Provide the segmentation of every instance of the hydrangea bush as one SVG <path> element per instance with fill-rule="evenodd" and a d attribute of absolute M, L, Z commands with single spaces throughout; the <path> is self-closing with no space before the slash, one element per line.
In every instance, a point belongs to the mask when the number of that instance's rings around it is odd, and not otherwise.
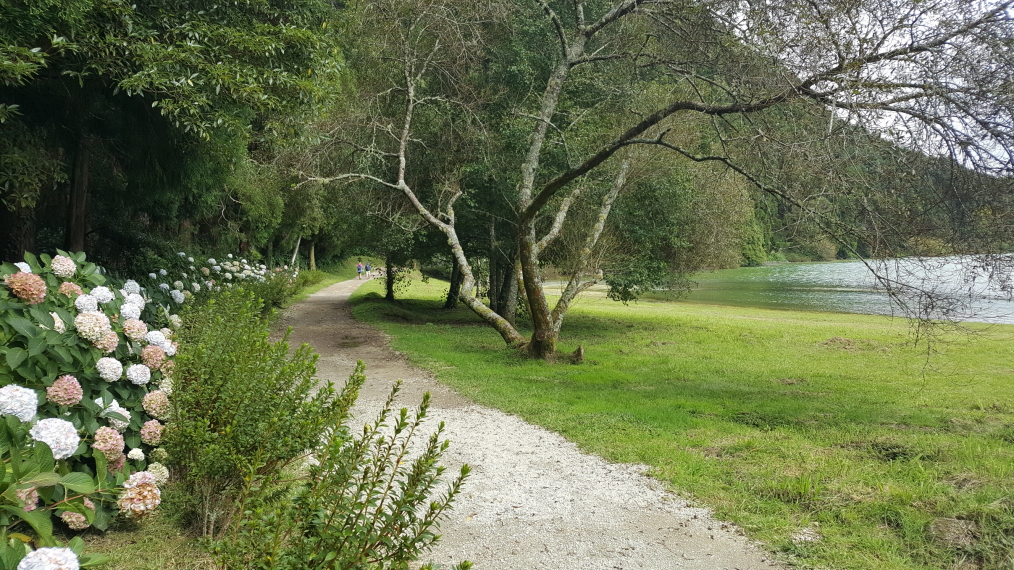
<path fill-rule="evenodd" d="M 179 251 L 177 263 L 168 268 L 160 268 L 149 273 L 146 278 L 139 279 L 139 286 L 152 301 L 144 317 L 149 321 L 175 329 L 179 328 L 181 322 L 176 314 L 182 306 L 195 299 L 202 301 L 213 297 L 215 293 L 235 288 L 242 288 L 252 292 L 263 301 L 267 309 L 281 306 L 283 301 L 295 293 L 298 271 L 287 266 L 272 268 L 229 254 L 221 258 L 193 256 Z"/>
<path fill-rule="evenodd" d="M 5 467 L 0 483 L 0 552 L 0 568 L 24 570 L 87 567 L 102 563 L 105 557 L 83 555 L 84 545 L 80 538 L 71 539 L 70 548 L 62 548 L 53 537 L 53 519 L 57 518 L 71 530 L 83 530 L 95 524 L 97 511 L 96 502 L 115 502 L 123 492 L 123 475 L 109 477 L 103 456 L 97 458 L 95 475 L 69 470 L 65 462 L 58 459 L 70 448 L 76 449 L 80 438 L 70 423 L 57 418 L 46 418 L 32 425 L 11 414 L 0 419 L 0 457 Z M 29 527 L 37 535 L 33 542 L 40 547 L 33 551 L 27 542 L 8 540 L 8 530 L 15 529 L 22 538 Z"/>
<path fill-rule="evenodd" d="M 148 467 L 144 456 L 154 450 L 152 433 L 161 433 L 161 423 L 148 409 L 165 418 L 173 358 L 178 348 L 169 325 L 172 314 L 155 305 L 136 281 L 112 281 L 82 253 L 59 252 L 55 257 L 25 254 L 26 262 L 0 265 L 0 398 L 0 410 L 10 438 L 23 437 L 29 447 L 48 449 L 53 463 L 50 476 L 86 478 L 98 494 L 85 498 L 93 508 L 64 509 L 68 487 L 61 483 L 50 484 L 51 492 L 39 490 L 37 504 L 27 505 L 17 492 L 27 497 L 23 487 L 2 495 L 14 506 L 57 517 L 72 530 L 82 528 L 85 522 L 102 529 L 121 506 L 117 489 L 135 473 Z M 130 510 L 133 515 L 156 503 L 149 500 Z M 139 449 L 143 455 L 126 456 L 127 449 Z M 14 422 L 25 429 L 12 431 Z M 32 525 L 41 536 L 40 527 Z"/>

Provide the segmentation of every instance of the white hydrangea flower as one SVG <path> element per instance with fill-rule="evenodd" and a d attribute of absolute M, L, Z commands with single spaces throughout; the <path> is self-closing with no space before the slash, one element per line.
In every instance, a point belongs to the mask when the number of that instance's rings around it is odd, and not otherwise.
<path fill-rule="evenodd" d="M 217 261 L 213 258 L 209 258 L 206 263 L 212 266 L 217 264 Z"/>
<path fill-rule="evenodd" d="M 226 274 L 225 272 L 225 278 L 228 279 L 232 279 L 233 275 L 231 273 L 227 272 Z"/>
<path fill-rule="evenodd" d="M 179 329 L 182 325 L 182 320 L 180 316 L 175 314 L 171 314 L 173 315 L 169 315 L 168 320 L 171 327 L 175 329 Z"/>
<path fill-rule="evenodd" d="M 125 319 L 140 319 L 142 309 L 137 305 L 129 303 L 125 303 L 121 306 L 120 311 L 121 316 Z"/>
<path fill-rule="evenodd" d="M 96 342 L 104 338 L 112 329 L 108 317 L 102 313 L 97 311 L 86 311 L 77 315 L 74 320 L 74 323 L 79 335 L 92 342 Z"/>
<path fill-rule="evenodd" d="M 134 293 L 139 294 L 141 290 L 140 286 L 135 280 L 129 279 L 124 283 L 123 289 L 129 293 Z"/>
<path fill-rule="evenodd" d="M 111 290 L 104 286 L 98 286 L 91 289 L 90 295 L 99 303 L 104 304 L 113 300 L 115 296 Z M 82 297 L 78 297 L 79 300 Z"/>
<path fill-rule="evenodd" d="M 98 299 L 90 294 L 81 294 L 75 300 L 75 306 L 80 312 L 94 311 L 98 311 Z"/>
<path fill-rule="evenodd" d="M 188 257 L 187 259 L 190 263 L 194 263 L 194 258 L 192 257 Z"/>
<path fill-rule="evenodd" d="M 164 269 L 160 269 L 159 271 L 159 275 L 162 276 L 166 276 L 168 272 Z"/>
<path fill-rule="evenodd" d="M 144 461 L 145 457 L 143 450 L 140 448 L 133 448 L 128 452 L 127 457 L 132 460 L 137 461 Z"/>
<path fill-rule="evenodd" d="M 114 382 L 119 380 L 123 374 L 123 365 L 116 359 L 108 357 L 102 357 L 96 363 L 96 368 L 101 378 L 108 382 Z"/>
<path fill-rule="evenodd" d="M 170 290 L 170 286 L 168 284 L 164 283 L 160 283 L 158 287 L 164 291 L 168 291 Z"/>
<path fill-rule="evenodd" d="M 145 385 L 150 381 L 151 373 L 150 369 L 145 364 L 132 364 L 127 368 L 126 373 L 127 379 L 132 383 L 136 385 Z"/>
<path fill-rule="evenodd" d="M 54 418 L 47 418 L 38 421 L 29 432 L 33 439 L 47 444 L 53 452 L 54 458 L 59 460 L 72 457 L 81 441 L 76 429 L 70 421 Z"/>
<path fill-rule="evenodd" d="M 186 257 L 186 253 L 184 252 L 178 252 L 178 255 L 181 257 Z"/>
<path fill-rule="evenodd" d="M 18 418 L 23 423 L 31 421 L 35 416 L 37 412 L 38 402 L 38 398 L 37 394 L 34 390 L 13 384 L 9 384 L 0 388 L 0 415 L 12 415 Z"/>
<path fill-rule="evenodd" d="M 111 426 L 119 432 L 124 432 L 129 425 L 131 417 L 130 412 L 118 404 L 117 400 L 113 400 L 108 406 L 107 405 L 99 415 L 108 419 Z M 111 412 L 123 416 L 125 420 L 109 416 Z M 102 397 L 94 400 L 99 406 L 103 406 Z"/>
<path fill-rule="evenodd" d="M 71 259 L 65 256 L 57 255 L 52 259 L 50 264 L 52 272 L 57 276 L 65 279 L 73 276 L 76 271 L 76 263 Z"/>
<path fill-rule="evenodd" d="M 13 264 L 23 272 L 28 273 L 32 273 L 32 270 L 30 265 L 24 262 L 17 262 Z"/>
<path fill-rule="evenodd" d="M 16 570 L 79 570 L 80 566 L 77 556 L 70 548 L 54 547 L 42 547 L 28 553 L 19 563 Z"/>
<path fill-rule="evenodd" d="M 128 293 L 125 297 L 124 303 L 136 305 L 142 309 L 145 307 L 146 301 L 140 294 L 136 293 Z"/>
<path fill-rule="evenodd" d="M 165 465 L 156 462 L 148 465 L 146 471 L 153 476 L 157 485 L 161 485 L 167 482 L 169 478 L 169 471 Z"/>
<path fill-rule="evenodd" d="M 230 260 L 231 259 L 233 258 L 233 254 L 229 253 L 231 254 L 227 254 L 227 256 Z"/>
<path fill-rule="evenodd" d="M 171 343 L 165 343 L 167 345 L 161 346 L 168 357 L 174 357 L 177 352 L 176 346 Z"/>
<path fill-rule="evenodd" d="M 56 312 L 49 312 L 54 321 L 54 325 L 53 330 L 61 334 L 66 332 L 66 326 L 64 322 Z"/>
<path fill-rule="evenodd" d="M 153 330 L 148 332 L 145 337 L 145 341 L 149 344 L 153 344 L 161 347 L 168 342 L 165 336 L 161 331 L 157 330 Z"/>
<path fill-rule="evenodd" d="M 182 304 L 185 300 L 183 293 L 177 290 L 170 291 L 170 295 L 173 301 L 178 304 Z"/>
<path fill-rule="evenodd" d="M 187 277 L 187 273 L 183 272 L 181 274 L 182 278 L 186 279 Z"/>
<path fill-rule="evenodd" d="M 182 281 L 176 280 L 178 281 L 174 281 L 173 285 L 174 289 L 178 290 L 182 290 L 184 287 L 184 285 Z"/>
<path fill-rule="evenodd" d="M 173 383 L 170 377 L 163 376 L 158 383 L 159 388 L 167 395 L 171 395 L 173 390 Z"/>
<path fill-rule="evenodd" d="M 217 273 L 221 272 L 222 268 L 220 265 L 216 265 L 212 267 L 213 271 L 214 271 Z"/>
<path fill-rule="evenodd" d="M 198 283 L 194 282 L 191 285 L 193 291 L 196 292 L 200 292 L 201 288 L 201 287 Z"/>
<path fill-rule="evenodd" d="M 154 279 L 153 280 L 157 278 L 157 274 L 155 273 L 149 273 L 148 275 L 150 279 Z"/>

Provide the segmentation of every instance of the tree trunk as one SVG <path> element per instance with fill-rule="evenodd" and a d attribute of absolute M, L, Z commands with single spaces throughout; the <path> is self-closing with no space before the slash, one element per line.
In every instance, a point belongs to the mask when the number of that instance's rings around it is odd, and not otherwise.
<path fill-rule="evenodd" d="M 501 289 L 501 306 L 502 310 L 501 314 L 512 326 L 516 326 L 516 318 L 518 303 L 518 285 L 517 274 L 515 266 L 516 265 L 513 261 L 510 265 L 505 267 L 503 273 L 503 283 Z"/>
<path fill-rule="evenodd" d="M 503 316 L 502 308 L 500 305 L 500 282 L 499 278 L 500 260 L 496 241 L 495 222 L 492 218 L 489 224 L 490 236 L 488 260 L 489 264 L 489 285 L 488 289 L 489 307 L 494 311 Z"/>
<path fill-rule="evenodd" d="M 20 208 L 10 211 L 5 208 L 0 207 L 0 227 L 9 229 L 4 235 L 0 236 L 0 260 L 23 261 L 24 252 L 36 253 L 36 218 L 35 209 L 31 207 Z"/>
<path fill-rule="evenodd" d="M 536 358 L 545 359 L 551 357 L 555 353 L 557 332 L 553 326 L 551 313 L 545 293 L 538 266 L 538 261 L 533 246 L 535 242 L 534 230 L 529 223 L 520 240 L 520 259 L 529 311 L 534 330 L 528 345 L 529 354 Z"/>
<path fill-rule="evenodd" d="M 309 252 L 309 271 L 316 271 L 315 256 L 315 242 L 312 242 Z"/>
<path fill-rule="evenodd" d="M 394 288 L 397 269 L 389 260 L 385 260 L 386 266 L 386 292 L 385 299 L 391 302 L 395 301 L 395 293 Z"/>
<path fill-rule="evenodd" d="M 85 250 L 85 239 L 87 231 L 87 196 L 89 177 L 89 168 L 90 154 L 88 141 L 83 136 L 79 142 L 77 151 L 74 158 L 73 169 L 70 184 L 68 200 L 68 212 L 64 247 L 71 252 L 80 252 Z"/>
<path fill-rule="evenodd" d="M 456 259 L 453 260 L 453 261 L 448 294 L 443 308 L 448 310 L 456 308 L 460 291 L 463 276 Z"/>
<path fill-rule="evenodd" d="M 295 267 L 295 263 L 297 259 L 299 249 L 301 242 L 301 236 L 297 236 L 297 240 L 290 262 L 290 266 Z"/>

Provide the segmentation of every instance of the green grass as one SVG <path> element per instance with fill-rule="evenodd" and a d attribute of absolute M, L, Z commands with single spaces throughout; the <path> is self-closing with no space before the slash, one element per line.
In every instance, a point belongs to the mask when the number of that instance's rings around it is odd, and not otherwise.
<path fill-rule="evenodd" d="M 186 534 L 166 518 L 163 513 L 158 512 L 135 523 L 119 519 L 113 528 L 106 532 L 88 531 L 82 537 L 86 543 L 86 552 L 104 554 L 110 558 L 108 563 L 101 566 L 102 570 L 212 570 L 216 567 L 208 553 L 193 536 Z"/>
<path fill-rule="evenodd" d="M 965 561 L 996 569 L 1014 566 L 1014 327 L 993 327 L 974 338 L 954 336 L 940 340 L 928 360 L 924 347 L 912 347 L 907 321 L 882 317 L 725 307 L 680 303 L 646 302 L 625 306 L 600 298 L 581 299 L 568 315 L 559 340 L 561 352 L 584 345 L 587 361 L 580 365 L 527 360 L 505 347 L 499 337 L 465 309 L 439 310 L 446 283 L 413 283 L 406 300 L 392 306 L 379 299 L 381 283 L 369 283 L 356 292 L 354 314 L 394 335 L 394 346 L 465 395 L 561 433 L 585 449 L 613 461 L 649 464 L 653 475 L 742 526 L 749 534 L 803 567 L 883 569 L 948 568 Z M 979 540 L 968 548 L 948 547 L 932 537 L 929 526 L 938 516 L 974 520 Z M 794 543 L 790 536 L 816 522 L 823 538 L 818 543 Z"/>

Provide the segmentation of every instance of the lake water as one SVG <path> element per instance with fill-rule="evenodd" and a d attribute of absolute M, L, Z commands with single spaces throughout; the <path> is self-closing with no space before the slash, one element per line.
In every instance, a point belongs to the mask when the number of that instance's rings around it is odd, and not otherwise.
<path fill-rule="evenodd" d="M 699 284 L 684 300 L 692 302 L 758 307 L 903 316 L 904 312 L 890 297 L 867 266 L 859 261 L 818 263 L 786 263 L 761 267 L 732 269 L 701 273 L 693 279 Z M 1010 278 L 1009 259 L 998 266 L 975 258 L 948 258 L 918 262 L 911 260 L 894 260 L 877 264 L 877 272 L 899 291 L 902 301 L 913 307 L 922 306 L 925 313 L 937 318 L 949 317 L 958 320 L 1000 323 L 1014 323 L 1014 304 L 1004 285 Z M 932 298 L 935 304 L 926 308 L 926 302 Z"/>

